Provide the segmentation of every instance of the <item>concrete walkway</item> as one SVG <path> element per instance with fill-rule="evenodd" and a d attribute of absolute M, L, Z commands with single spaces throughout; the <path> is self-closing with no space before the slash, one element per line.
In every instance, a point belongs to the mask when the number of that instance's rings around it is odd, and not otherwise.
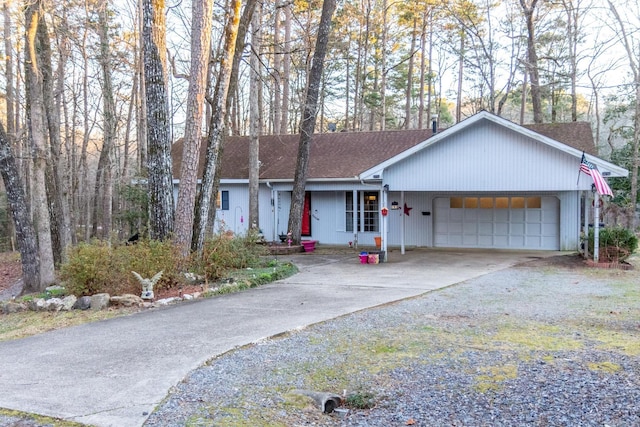
<path fill-rule="evenodd" d="M 0 407 L 61 418 L 98 426 L 136 427 L 142 425 L 151 411 L 162 401 L 172 386 L 180 381 L 191 371 L 212 358 L 235 348 L 279 334 L 360 310 L 418 295 L 502 269 L 527 260 L 560 254 L 555 252 L 455 250 L 413 250 L 406 253 L 391 252 L 387 263 L 375 265 L 360 265 L 357 255 L 324 255 L 313 253 L 289 257 L 301 270 L 293 277 L 252 290 L 146 311 L 132 315 L 55 331 L 23 339 L 0 343 Z"/>

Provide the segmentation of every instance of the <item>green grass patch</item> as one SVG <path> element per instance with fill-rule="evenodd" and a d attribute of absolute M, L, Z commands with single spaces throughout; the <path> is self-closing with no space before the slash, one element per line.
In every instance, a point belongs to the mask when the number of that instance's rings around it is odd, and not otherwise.
<path fill-rule="evenodd" d="M 545 351 L 545 352 L 578 350 L 583 348 L 583 342 L 567 335 L 559 326 L 552 325 L 530 321 L 522 324 L 507 323 L 498 325 L 495 333 L 483 337 L 479 336 L 478 338 L 483 345 L 487 345 L 491 347 L 510 349 L 516 351 Z"/>
<path fill-rule="evenodd" d="M 637 330 L 617 330 L 607 327 L 601 327 L 588 330 L 585 333 L 588 338 L 597 342 L 596 347 L 599 349 L 619 352 L 631 356 L 636 356 L 640 355 L 640 340 L 638 340 L 638 334 Z"/>
<path fill-rule="evenodd" d="M 615 363 L 607 361 L 603 361 L 605 362 L 589 363 L 587 365 L 590 370 L 598 372 L 613 373 L 617 372 L 621 370 L 621 366 Z"/>
<path fill-rule="evenodd" d="M 27 413 L 19 411 L 0 408 L 0 415 L 17 418 L 14 424 L 9 424 L 15 426 L 30 425 L 29 422 L 52 427 L 87 427 L 87 425 L 70 421 Z"/>
<path fill-rule="evenodd" d="M 481 373 L 475 377 L 475 390 L 481 393 L 485 393 L 489 391 L 496 391 L 500 389 L 505 381 L 517 378 L 517 374 L 518 370 L 516 365 L 508 364 L 506 365 L 498 366 L 482 367 L 477 370 Z"/>

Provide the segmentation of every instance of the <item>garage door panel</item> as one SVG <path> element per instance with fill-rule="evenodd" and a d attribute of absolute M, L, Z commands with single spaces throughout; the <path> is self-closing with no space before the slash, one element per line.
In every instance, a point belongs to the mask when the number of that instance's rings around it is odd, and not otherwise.
<path fill-rule="evenodd" d="M 448 216 L 450 221 L 457 221 L 462 222 L 463 218 L 463 209 L 449 209 L 448 212 Z"/>
<path fill-rule="evenodd" d="M 450 235 L 450 239 L 448 239 L 448 244 L 452 244 L 450 245 L 454 247 L 459 247 L 463 246 L 463 244 L 462 235 Z"/>
<path fill-rule="evenodd" d="M 480 209 L 478 213 L 478 219 L 479 221 L 488 222 L 492 222 L 493 220 L 493 209 Z"/>
<path fill-rule="evenodd" d="M 525 220 L 525 214 L 524 210 L 516 209 L 518 210 L 513 209 L 515 210 L 511 210 L 510 220 L 513 221 L 517 221 L 524 222 Z"/>
<path fill-rule="evenodd" d="M 540 236 L 542 233 L 542 225 L 540 224 L 536 224 L 528 223 L 527 226 L 527 235 L 530 236 Z"/>
<path fill-rule="evenodd" d="M 542 211 L 536 210 L 531 210 L 527 212 L 527 221 L 530 222 L 538 222 L 542 221 Z"/>
<path fill-rule="evenodd" d="M 515 236 L 511 235 L 510 238 L 509 247 L 520 248 L 526 247 L 525 246 L 525 241 L 524 236 Z"/>
<path fill-rule="evenodd" d="M 494 247 L 499 248 L 508 248 L 509 246 L 509 237 L 507 236 L 497 236 L 497 235 L 493 237 L 494 243 Z"/>
<path fill-rule="evenodd" d="M 525 224 L 523 223 L 514 223 L 510 224 L 510 234 L 513 235 L 524 235 L 525 233 Z"/>
<path fill-rule="evenodd" d="M 494 245 L 493 236 L 479 236 L 478 239 L 478 245 L 482 247 L 491 247 Z"/>
<path fill-rule="evenodd" d="M 451 233 L 457 234 L 461 234 L 463 231 L 463 224 L 461 223 L 449 223 L 449 230 L 447 230 Z"/>
<path fill-rule="evenodd" d="M 485 223 L 483 222 L 478 224 L 478 234 L 481 235 L 493 235 L 494 232 L 493 227 L 493 223 Z"/>
<path fill-rule="evenodd" d="M 509 221 L 509 210 L 507 209 L 496 209 L 494 212 L 494 216 L 496 223 L 504 223 Z"/>
<path fill-rule="evenodd" d="M 471 223 L 467 222 L 463 224 L 463 230 L 464 234 L 472 234 L 476 235 L 478 231 L 478 225 L 475 223 Z"/>
<path fill-rule="evenodd" d="M 463 235 L 463 246 L 470 247 L 477 247 L 478 245 L 478 236 L 476 235 L 465 235 L 467 234 Z"/>
<path fill-rule="evenodd" d="M 509 229 L 509 225 L 506 223 L 496 223 L 494 228 L 495 230 L 495 234 L 498 235 L 508 235 Z"/>
<path fill-rule="evenodd" d="M 457 197 L 457 200 L 480 200 L 484 203 L 474 203 L 454 204 L 456 208 L 451 208 L 451 203 L 448 197 L 436 198 L 434 202 L 434 245 L 444 247 L 469 247 L 531 249 L 544 249 L 555 250 L 559 249 L 559 235 L 560 201 L 555 197 L 518 196 L 474 197 L 463 197 Z M 537 200 L 537 203 L 524 203 L 523 200 Z"/>

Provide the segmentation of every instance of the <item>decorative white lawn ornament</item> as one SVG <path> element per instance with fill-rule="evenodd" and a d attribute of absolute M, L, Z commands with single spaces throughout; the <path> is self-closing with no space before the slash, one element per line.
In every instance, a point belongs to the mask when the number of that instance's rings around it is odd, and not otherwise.
<path fill-rule="evenodd" d="M 141 298 L 145 300 L 154 300 L 154 293 L 153 289 L 155 285 L 160 279 L 162 277 L 163 271 L 156 273 L 152 278 L 148 279 L 143 278 L 141 275 L 134 271 L 131 272 L 135 276 L 142 286 Z"/>

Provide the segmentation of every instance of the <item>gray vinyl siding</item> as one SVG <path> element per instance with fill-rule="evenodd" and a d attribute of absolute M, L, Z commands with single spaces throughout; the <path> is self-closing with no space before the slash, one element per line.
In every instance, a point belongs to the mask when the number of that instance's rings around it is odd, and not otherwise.
<path fill-rule="evenodd" d="M 403 189 L 407 191 L 445 191 L 449 192 L 468 191 L 529 191 L 533 192 L 550 191 L 566 191 L 590 188 L 589 176 L 582 174 L 577 185 L 579 164 L 575 157 L 521 134 L 489 122 L 482 122 L 476 126 L 455 134 L 446 140 L 428 147 L 410 157 L 391 166 L 384 173 L 384 180 L 392 190 Z"/>

